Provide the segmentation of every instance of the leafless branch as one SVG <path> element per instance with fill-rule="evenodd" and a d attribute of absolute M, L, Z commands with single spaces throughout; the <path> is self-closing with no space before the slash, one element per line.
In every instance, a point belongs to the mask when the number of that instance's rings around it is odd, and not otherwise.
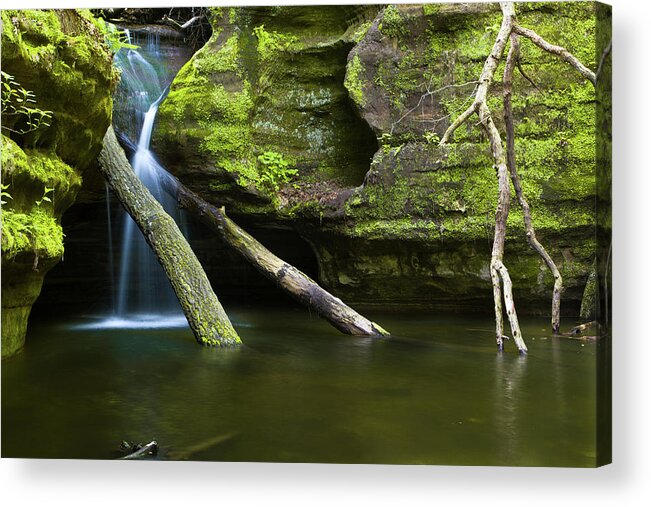
<path fill-rule="evenodd" d="M 521 75 L 535 88 L 538 92 L 543 93 L 543 92 L 536 84 L 524 71 L 522 67 L 520 58 L 519 57 L 516 61 L 517 68 Z"/>
<path fill-rule="evenodd" d="M 462 88 L 472 84 L 476 85 L 480 82 L 476 81 L 471 81 L 461 84 L 449 84 L 435 90 L 429 90 L 429 83 L 426 88 L 427 91 L 423 94 L 421 96 L 417 104 L 402 115 L 397 121 L 392 123 L 391 129 L 390 133 L 393 133 L 394 127 L 403 121 L 403 120 L 419 107 L 426 98 L 440 93 L 448 89 L 455 88 Z M 473 92 L 474 95 L 474 89 Z"/>
<path fill-rule="evenodd" d="M 490 270 L 493 289 L 497 344 L 499 349 L 503 349 L 503 312 L 506 311 L 514 341 L 521 353 L 526 353 L 527 349 L 522 336 L 512 294 L 512 284 L 508 270 L 503 262 L 507 220 L 509 212 L 510 200 L 509 172 L 500 134 L 495 124 L 490 110 L 487 104 L 487 95 L 499 62 L 501 59 L 515 23 L 515 14 L 513 2 L 501 2 L 501 7 L 503 15 L 500 29 L 490 53 L 485 61 L 473 103 L 449 126 L 440 142 L 440 146 L 446 144 L 455 131 L 474 114 L 478 115 L 482 127 L 487 135 L 498 178 L 498 200 L 495 216 L 495 228 L 491 259 Z"/>
<path fill-rule="evenodd" d="M 586 67 L 574 56 L 566 49 L 560 46 L 553 45 L 546 41 L 534 31 L 516 24 L 514 24 L 512 28 L 515 33 L 531 40 L 536 45 L 545 51 L 557 56 L 569 64 L 574 68 L 584 77 L 596 85 L 596 74 Z"/>
<path fill-rule="evenodd" d="M 507 163 L 517 198 L 522 209 L 527 240 L 530 245 L 541 257 L 551 272 L 554 279 L 554 286 L 552 300 L 552 314 L 551 321 L 553 333 L 558 333 L 560 329 L 560 307 L 563 283 L 561 274 L 553 260 L 541 243 L 537 240 L 533 224 L 529 205 L 524 196 L 517 168 L 515 153 L 515 132 L 512 105 L 512 81 L 514 69 L 519 61 L 519 36 L 513 32 L 510 36 L 511 45 L 508 53 L 504 71 L 502 84 L 503 88 L 504 120 L 506 129 L 506 139 Z"/>

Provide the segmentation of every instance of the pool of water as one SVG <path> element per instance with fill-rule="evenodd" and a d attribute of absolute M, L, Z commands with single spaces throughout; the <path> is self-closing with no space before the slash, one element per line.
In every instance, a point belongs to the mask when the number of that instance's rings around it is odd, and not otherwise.
<path fill-rule="evenodd" d="M 511 342 L 503 355 L 496 352 L 490 318 L 444 318 L 434 315 L 371 315 L 376 321 L 396 334 L 391 340 L 346 337 L 318 318 L 294 308 L 229 309 L 230 315 L 246 346 L 233 351 L 199 347 L 187 327 L 126 329 L 93 326 L 93 318 L 30 327 L 24 352 L 2 363 L 2 457 L 80 458 L 115 459 L 121 440 L 144 442 L 156 439 L 162 448 L 158 459 L 245 461 L 480 465 L 589 466 L 595 465 L 595 368 L 597 343 L 552 338 L 547 320 L 525 319 L 522 328 L 531 353 L 520 358 Z"/>

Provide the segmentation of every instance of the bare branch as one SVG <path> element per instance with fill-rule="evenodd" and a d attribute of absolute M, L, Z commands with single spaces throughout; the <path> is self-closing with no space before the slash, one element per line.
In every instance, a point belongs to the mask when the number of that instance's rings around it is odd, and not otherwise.
<path fill-rule="evenodd" d="M 420 106 L 425 98 L 435 95 L 444 91 L 448 89 L 455 88 L 460 88 L 465 87 L 471 84 L 478 84 L 478 81 L 472 81 L 461 84 L 449 84 L 435 90 L 429 91 L 429 83 L 426 89 L 427 91 L 423 94 L 421 96 L 419 100 L 415 106 L 404 113 L 397 121 L 392 123 L 391 129 L 390 133 L 392 134 L 395 127 Z"/>
<path fill-rule="evenodd" d="M 566 49 L 560 46 L 553 45 L 546 41 L 534 31 L 516 24 L 512 27 L 514 32 L 529 39 L 540 48 L 559 57 L 574 68 L 584 77 L 590 81 L 594 85 L 596 85 L 596 74 L 586 67 Z"/>
<path fill-rule="evenodd" d="M 456 129 L 460 126 L 475 112 L 479 113 L 480 105 L 486 102 L 488 90 L 493 80 L 494 73 L 501 58 L 503 53 L 514 23 L 515 16 L 514 5 L 510 2 L 502 2 L 501 5 L 503 13 L 503 17 L 499 32 L 490 53 L 485 61 L 479 81 L 479 83 L 473 104 L 460 115 L 448 128 L 440 142 L 440 145 L 446 144 Z"/>
<path fill-rule="evenodd" d="M 455 119 L 453 123 L 449 126 L 440 142 L 440 145 L 443 145 L 447 143 L 449 139 L 460 126 L 473 114 L 477 112 L 478 104 L 475 100 L 462 114 Z"/>
<path fill-rule="evenodd" d="M 508 270 L 501 260 L 496 262 L 496 267 L 502 279 L 504 302 L 506 312 L 509 319 L 514 341 L 521 354 L 526 354 L 528 350 L 522 336 L 519 326 L 512 293 L 512 284 Z"/>
<path fill-rule="evenodd" d="M 527 240 L 530 245 L 541 257 L 551 272 L 554 278 L 554 286 L 552 300 L 552 316 L 551 321 L 553 333 L 557 334 L 560 329 L 560 306 L 563 283 L 561 275 L 552 258 L 537 239 L 534 229 L 529 205 L 524 196 L 517 168 L 515 156 L 515 133 L 512 106 L 512 80 L 514 69 L 519 59 L 519 36 L 513 32 L 510 37 L 511 46 L 507 58 L 503 76 L 503 94 L 504 116 L 506 131 L 507 162 L 513 186 L 520 205 L 523 211 L 523 215 Z"/>
<path fill-rule="evenodd" d="M 492 49 L 484 64 L 474 101 L 450 126 L 446 131 L 440 145 L 446 144 L 455 131 L 476 112 L 478 116 L 480 124 L 487 135 L 498 178 L 498 201 L 495 214 L 495 228 L 491 258 L 490 270 L 493 289 L 497 344 L 499 349 L 503 349 L 503 313 L 505 309 L 510 324 L 512 335 L 520 353 L 526 353 L 527 349 L 522 336 L 512 294 L 512 284 L 508 270 L 503 262 L 507 220 L 510 206 L 510 196 L 509 173 L 500 134 L 495 124 L 487 104 L 487 94 L 496 70 L 512 31 L 515 20 L 514 4 L 510 2 L 501 2 L 503 16 L 501 26 Z M 502 306 L 502 296 L 504 301 Z"/>
<path fill-rule="evenodd" d="M 524 71 L 521 64 L 520 58 L 517 58 L 516 61 L 517 68 L 521 75 L 541 94 L 544 93 L 536 84 Z"/>

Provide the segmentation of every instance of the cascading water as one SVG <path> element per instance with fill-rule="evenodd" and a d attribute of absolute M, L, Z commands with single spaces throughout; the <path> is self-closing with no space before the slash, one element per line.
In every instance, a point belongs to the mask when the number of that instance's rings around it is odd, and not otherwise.
<path fill-rule="evenodd" d="M 150 149 L 150 145 L 156 114 L 174 74 L 166 66 L 159 50 L 159 38 L 149 33 L 144 40 L 139 40 L 138 32 L 131 32 L 128 39 L 140 49 L 120 49 L 115 59 L 117 67 L 121 70 L 120 87 L 115 98 L 117 115 L 114 111 L 116 131 L 136 147 L 131 162 L 134 172 L 163 207 L 177 222 L 181 222 L 175 199 L 161 189 L 157 173 L 163 169 L 157 162 Z M 168 327 L 187 324 L 178 302 L 162 268 L 135 223 L 127 213 L 123 211 L 122 240 L 116 280 L 114 278 L 113 315 L 102 323 L 104 327 Z"/>

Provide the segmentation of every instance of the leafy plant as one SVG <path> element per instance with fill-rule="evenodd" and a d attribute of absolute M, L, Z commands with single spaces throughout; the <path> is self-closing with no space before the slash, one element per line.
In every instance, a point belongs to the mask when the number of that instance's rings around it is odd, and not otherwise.
<path fill-rule="evenodd" d="M 44 190 L 43 194 L 40 200 L 35 201 L 35 204 L 40 207 L 43 202 L 52 202 L 51 198 L 47 195 L 53 193 L 54 189 L 46 186 Z"/>
<path fill-rule="evenodd" d="M 43 128 L 50 127 L 52 119 L 52 111 L 47 111 L 32 107 L 31 104 L 36 104 L 35 94 L 31 91 L 27 90 L 19 84 L 13 76 L 0 70 L 2 79 L 1 104 L 1 114 L 5 119 L 1 129 L 21 135 Z M 6 119 L 11 117 L 19 119 L 22 117 L 25 119 L 25 126 L 8 126 Z"/>
<path fill-rule="evenodd" d="M 124 31 L 119 29 L 114 24 L 107 23 L 107 29 L 105 33 L 106 42 L 113 54 L 117 53 L 121 49 L 137 49 L 140 47 L 129 42 L 129 38 Z"/>
<path fill-rule="evenodd" d="M 130 43 L 126 32 L 113 24 L 106 21 L 104 19 L 93 16 L 89 11 L 86 19 L 93 23 L 98 30 L 104 35 L 105 41 L 111 53 L 116 54 L 121 48 L 130 49 L 138 49 L 139 46 Z M 83 16 L 85 14 L 81 11 Z"/>
<path fill-rule="evenodd" d="M 423 134 L 423 136 L 428 144 L 437 144 L 440 142 L 440 138 L 438 134 L 432 131 L 428 131 Z"/>
<path fill-rule="evenodd" d="M 13 199 L 13 197 L 5 190 L 8 190 L 9 186 L 9 184 L 1 184 L 1 197 L 0 204 L 5 204 L 8 202 L 3 199 Z"/>
<path fill-rule="evenodd" d="M 409 32 L 407 27 L 405 25 L 405 21 L 395 5 L 390 5 L 385 8 L 382 20 L 379 26 L 379 30 L 384 34 L 390 37 L 397 39 L 401 37 L 407 36 Z"/>
<path fill-rule="evenodd" d="M 277 192 L 282 184 L 288 183 L 298 172 L 297 170 L 289 167 L 289 162 L 285 160 L 282 154 L 272 151 L 268 151 L 258 156 L 258 160 L 262 167 L 259 180 L 262 185 L 270 191 Z"/>

